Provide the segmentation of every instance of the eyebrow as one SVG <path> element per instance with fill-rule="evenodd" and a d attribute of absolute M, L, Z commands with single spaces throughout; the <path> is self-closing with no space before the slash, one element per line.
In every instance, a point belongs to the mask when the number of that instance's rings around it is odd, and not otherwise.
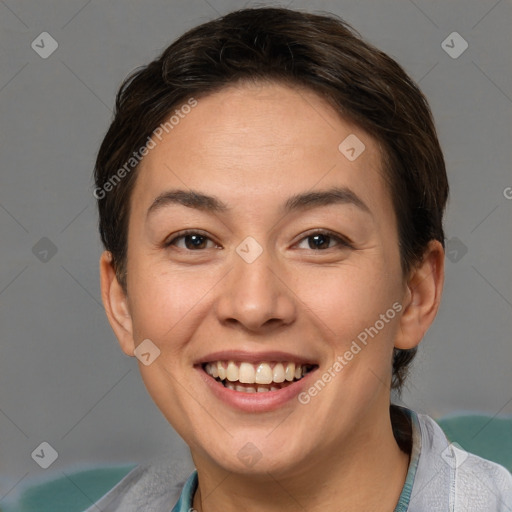
<path fill-rule="evenodd" d="M 346 187 L 335 187 L 323 191 L 309 192 L 292 196 L 287 200 L 284 206 L 284 211 L 287 213 L 298 210 L 307 209 L 335 204 L 352 204 L 365 212 L 371 214 L 369 207 L 350 189 Z"/>
<path fill-rule="evenodd" d="M 327 206 L 335 204 L 351 204 L 357 207 L 363 211 L 371 214 L 369 207 L 350 189 L 346 187 L 334 187 L 323 191 L 308 192 L 294 195 L 287 199 L 283 206 L 283 213 L 290 213 L 294 211 L 310 209 L 323 206 Z M 175 189 L 164 192 L 156 198 L 148 209 L 147 216 L 167 206 L 177 204 L 190 208 L 196 209 L 208 212 L 220 213 L 229 211 L 230 207 L 225 203 L 215 196 L 207 195 L 197 191 Z"/>

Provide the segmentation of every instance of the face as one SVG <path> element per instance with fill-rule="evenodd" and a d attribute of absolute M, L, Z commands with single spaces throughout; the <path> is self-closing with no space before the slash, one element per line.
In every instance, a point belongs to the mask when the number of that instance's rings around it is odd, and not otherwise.
<path fill-rule="evenodd" d="M 118 336 L 127 354 L 147 338 L 161 353 L 149 366 L 139 363 L 144 382 L 158 407 L 191 448 L 195 463 L 213 464 L 235 472 L 287 474 L 300 470 L 306 460 L 310 468 L 335 452 L 345 452 L 375 436 L 388 414 L 392 351 L 400 325 L 406 288 L 400 265 L 397 225 L 389 192 L 385 184 L 378 143 L 364 131 L 342 119 L 316 94 L 275 84 L 233 86 L 201 99 L 149 152 L 140 165 L 132 197 L 128 237 L 125 335 Z"/>

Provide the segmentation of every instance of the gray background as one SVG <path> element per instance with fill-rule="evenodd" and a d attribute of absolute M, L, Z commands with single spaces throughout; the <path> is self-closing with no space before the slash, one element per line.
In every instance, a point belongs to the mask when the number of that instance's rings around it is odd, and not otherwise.
<path fill-rule="evenodd" d="M 82 465 L 137 462 L 170 450 L 179 458 L 186 458 L 186 448 L 150 400 L 138 374 L 137 363 L 122 354 L 107 322 L 100 301 L 98 274 L 99 242 L 91 175 L 96 151 L 110 121 L 114 95 L 123 78 L 136 67 L 146 63 L 186 29 L 242 6 L 265 4 L 222 0 L 152 1 L 0 1 L 0 117 L 1 121 L 0 254 L 0 497 L 13 498 L 28 481 L 63 475 Z M 327 10 L 342 16 L 369 40 L 398 60 L 420 85 L 430 101 L 445 153 L 452 192 L 446 219 L 449 254 L 442 310 L 423 343 L 402 401 L 409 406 L 437 417 L 457 411 L 477 411 L 495 415 L 512 414 L 511 273 L 511 202 L 503 193 L 512 183 L 511 169 L 512 81 L 512 3 L 508 1 L 361 0 L 295 1 L 287 5 L 313 11 Z M 58 460 L 47 470 L 40 469 L 30 454 L 44 440 L 59 452 Z M 42 31 L 48 31 L 60 46 L 44 60 L 30 46 Z M 455 60 L 440 45 L 455 30 L 470 44 L 467 50 Z M 33 248 L 43 236 L 49 238 L 58 250 L 53 256 L 46 240 Z"/>

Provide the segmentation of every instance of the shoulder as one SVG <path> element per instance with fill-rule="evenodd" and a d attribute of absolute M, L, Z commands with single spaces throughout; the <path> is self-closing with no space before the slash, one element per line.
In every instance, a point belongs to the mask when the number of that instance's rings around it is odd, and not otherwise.
<path fill-rule="evenodd" d="M 449 445 L 455 461 L 455 502 L 460 510 L 485 510 L 508 511 L 512 510 L 512 475 L 507 469 L 500 465 L 468 452 L 453 444 Z"/>
<path fill-rule="evenodd" d="M 507 469 L 500 465 L 468 452 L 455 443 L 450 443 L 439 425 L 431 417 L 417 413 L 417 426 L 419 427 L 421 444 L 417 473 L 412 496 L 420 506 L 415 509 L 411 498 L 411 510 L 417 510 L 465 512 L 503 512 L 511 510 L 512 500 L 512 475 Z"/>
<path fill-rule="evenodd" d="M 125 476 L 121 481 L 96 503 L 85 512 L 96 512 L 100 509 L 104 512 L 138 512 L 142 510 L 149 512 L 168 512 L 172 506 L 178 501 L 183 486 L 193 469 L 190 463 L 175 459 L 171 455 L 154 459 L 138 466 Z"/>

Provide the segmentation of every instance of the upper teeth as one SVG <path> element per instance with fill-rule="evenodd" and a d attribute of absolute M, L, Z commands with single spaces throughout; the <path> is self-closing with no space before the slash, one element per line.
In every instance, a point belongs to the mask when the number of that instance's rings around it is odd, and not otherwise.
<path fill-rule="evenodd" d="M 256 364 L 248 363 L 250 362 L 218 361 L 205 364 L 205 371 L 214 378 L 226 379 L 232 382 L 238 381 L 241 383 L 254 384 L 252 383 L 261 384 L 281 383 L 286 380 L 291 382 L 295 379 L 299 379 L 309 371 L 311 365 L 297 365 L 293 362 L 283 363 L 279 362 L 275 363 L 263 362 Z"/>

